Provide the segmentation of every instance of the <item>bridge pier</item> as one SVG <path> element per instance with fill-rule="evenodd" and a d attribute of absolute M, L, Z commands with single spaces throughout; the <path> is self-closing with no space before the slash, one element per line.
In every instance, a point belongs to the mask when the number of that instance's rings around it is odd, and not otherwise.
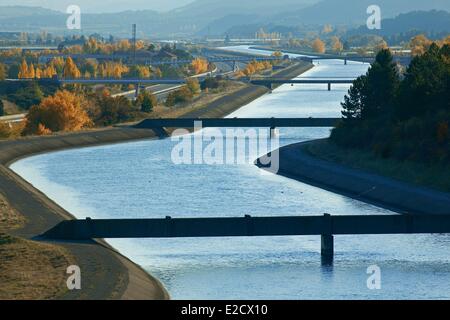
<path fill-rule="evenodd" d="M 328 83 L 328 91 L 331 91 L 331 83 Z"/>
<path fill-rule="evenodd" d="M 272 127 L 274 126 L 270 127 L 270 139 L 274 138 L 275 136 L 276 138 L 276 127 Z"/>
<path fill-rule="evenodd" d="M 330 265 L 333 263 L 334 255 L 334 239 L 333 235 L 321 235 L 321 264 L 324 265 Z"/>
<path fill-rule="evenodd" d="M 139 91 L 140 89 L 139 84 L 136 84 L 135 87 L 135 97 L 136 99 L 139 95 Z"/>
<path fill-rule="evenodd" d="M 321 261 L 322 265 L 330 265 L 333 263 L 334 255 L 334 237 L 332 234 L 332 224 L 331 215 L 329 214 L 324 214 L 325 224 L 324 228 L 326 231 L 321 236 Z"/>

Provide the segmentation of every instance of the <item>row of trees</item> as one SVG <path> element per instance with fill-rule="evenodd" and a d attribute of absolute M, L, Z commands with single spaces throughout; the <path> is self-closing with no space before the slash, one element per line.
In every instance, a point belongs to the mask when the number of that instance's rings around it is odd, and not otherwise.
<path fill-rule="evenodd" d="M 242 77 L 243 76 L 250 76 L 256 73 L 267 70 L 271 70 L 272 68 L 272 64 L 268 61 L 250 61 L 252 62 L 248 63 L 244 69 L 239 71 L 237 75 L 238 76 Z"/>
<path fill-rule="evenodd" d="M 288 48 L 293 48 L 305 50 L 311 50 L 317 53 L 325 53 L 327 48 L 327 43 L 318 37 L 311 41 L 299 39 L 290 39 L 287 44 Z M 339 37 L 333 35 L 329 40 L 329 47 L 332 52 L 336 53 L 340 53 L 345 48 Z"/>
<path fill-rule="evenodd" d="M 337 36 L 332 36 L 325 40 L 320 39 L 322 38 L 317 37 L 311 40 L 305 39 L 297 39 L 293 38 L 288 40 L 284 45 L 288 48 L 304 50 L 311 50 L 317 53 L 324 53 L 328 51 L 335 53 L 341 53 L 344 49 L 349 50 L 350 48 L 350 43 L 357 48 L 358 54 L 365 54 L 369 51 L 377 52 L 382 49 L 386 49 L 388 46 L 387 42 L 382 37 L 370 35 L 368 36 L 352 36 L 343 41 Z M 430 46 L 434 42 L 440 46 L 450 43 L 450 35 L 440 40 L 434 41 L 430 40 L 422 33 L 411 38 L 410 42 L 405 44 L 404 49 L 410 49 L 413 56 L 420 55 L 424 53 Z"/>
<path fill-rule="evenodd" d="M 93 126 L 106 126 L 121 122 L 130 121 L 142 115 L 141 113 L 151 113 L 158 104 L 158 100 L 154 94 L 146 90 L 142 91 L 134 102 L 123 96 L 112 97 L 107 90 L 97 93 L 85 92 L 80 89 L 70 90 L 63 89 L 58 91 L 54 94 L 44 98 L 37 104 L 30 108 L 26 118 L 26 123 L 22 132 L 23 135 L 34 134 L 43 135 L 59 131 L 74 131 Z M 166 101 L 166 106 L 173 106 L 177 104 L 190 101 L 193 97 L 201 92 L 200 82 L 195 78 L 189 78 L 185 86 L 169 94 Z"/>
<path fill-rule="evenodd" d="M 437 41 L 433 41 L 429 39 L 425 36 L 425 35 L 421 34 L 420 35 L 414 36 L 409 43 L 409 47 L 413 56 L 422 55 L 426 52 L 433 43 L 441 47 L 447 44 L 450 44 L 450 35 L 442 39 Z"/>
<path fill-rule="evenodd" d="M 404 75 L 399 75 L 398 69 L 389 50 L 381 50 L 366 74 L 358 78 L 350 89 L 342 104 L 343 109 L 342 113 L 343 117 L 342 123 L 332 131 L 331 140 L 342 146 L 371 150 L 377 155 L 383 157 L 392 157 L 402 160 L 410 160 L 431 163 L 441 163 L 450 164 L 450 133 L 449 129 L 450 117 L 450 45 L 446 44 L 441 47 L 433 42 L 424 53 L 415 57 L 412 61 Z"/>
<path fill-rule="evenodd" d="M 93 60 L 90 59 L 85 61 L 79 68 L 70 56 L 66 59 L 58 58 L 54 58 L 51 62 L 46 65 L 35 67 L 33 63 L 28 64 L 24 59 L 18 68 L 18 78 L 31 78 L 36 79 L 47 78 L 51 78 L 56 75 L 60 75 L 66 78 L 90 78 L 92 77 L 115 78 L 119 79 L 125 76 L 129 77 L 150 78 L 153 74 L 157 77 L 161 77 L 163 72 L 157 67 L 153 73 L 152 68 L 148 66 L 142 66 L 140 65 L 129 67 L 119 62 L 113 62 L 111 61 L 98 64 Z"/>
<path fill-rule="evenodd" d="M 151 92 L 143 91 L 133 103 L 125 97 L 122 96 L 112 97 L 107 90 L 99 93 L 87 93 L 65 90 L 59 90 L 53 95 L 43 98 L 40 103 L 30 108 L 26 118 L 25 126 L 22 132 L 23 135 L 33 134 L 42 135 L 60 131 L 76 131 L 85 128 L 95 126 L 106 126 L 121 122 L 129 121 L 137 117 L 139 112 L 150 113 L 157 104 L 157 99 Z"/>

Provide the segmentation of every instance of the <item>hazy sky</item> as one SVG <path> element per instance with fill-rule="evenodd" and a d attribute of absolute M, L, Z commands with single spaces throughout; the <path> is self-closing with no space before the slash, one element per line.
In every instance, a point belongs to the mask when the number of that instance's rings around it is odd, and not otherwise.
<path fill-rule="evenodd" d="M 38 6 L 61 11 L 65 11 L 68 5 L 79 5 L 83 13 L 84 12 L 116 12 L 130 9 L 135 10 L 152 9 L 150 10 L 164 11 L 179 7 L 195 0 L 102 0 L 26 0 L 0 0 L 0 5 L 13 5 L 34 6 Z"/>

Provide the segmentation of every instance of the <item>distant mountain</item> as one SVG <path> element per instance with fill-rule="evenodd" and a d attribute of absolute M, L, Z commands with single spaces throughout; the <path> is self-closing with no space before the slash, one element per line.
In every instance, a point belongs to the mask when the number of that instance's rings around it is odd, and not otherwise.
<path fill-rule="evenodd" d="M 235 23 L 244 23 L 239 17 L 243 16 L 254 19 L 261 19 L 264 15 L 268 16 L 291 7 L 297 10 L 320 0 L 280 0 L 276 1 L 270 0 L 197 0 L 189 4 L 168 12 L 160 13 L 151 10 L 131 11 L 116 13 L 95 14 L 87 13 L 82 13 L 82 33 L 111 33 L 121 36 L 128 34 L 132 23 L 138 23 L 138 30 L 148 36 L 154 37 L 173 36 L 188 36 L 196 34 L 207 34 L 208 29 L 226 30 Z M 24 7 L 0 7 L 0 30 L 7 31 L 37 31 L 45 29 L 51 31 L 62 33 L 73 33 L 65 29 L 65 21 L 68 16 L 64 13 L 43 9 L 25 8 L 26 13 L 36 9 L 36 15 L 19 13 Z M 230 24 L 229 21 L 235 18 L 234 22 Z"/>
<path fill-rule="evenodd" d="M 218 19 L 210 23 L 205 27 L 198 32 L 197 34 L 201 36 L 217 35 L 221 36 L 228 30 L 233 27 L 237 25 L 242 25 L 248 23 L 252 21 L 260 21 L 260 17 L 261 16 L 257 15 L 232 14 L 234 15 L 228 15 L 224 17 Z"/>
<path fill-rule="evenodd" d="M 348 32 L 349 35 L 360 34 L 376 34 L 382 36 L 389 36 L 397 34 L 406 33 L 413 31 L 419 33 L 433 34 L 446 33 L 450 33 L 450 13 L 442 10 L 431 10 L 429 11 L 415 11 L 404 14 L 401 14 L 394 18 L 386 19 L 382 20 L 382 28 L 379 30 L 370 30 L 364 25 L 354 30 Z"/>
<path fill-rule="evenodd" d="M 120 12 L 130 10 L 143 10 L 166 11 L 182 6 L 194 1 L 195 0 L 161 0 L 157 1 L 141 0 L 129 0 L 125 1 L 121 0 L 107 0 L 103 1 L 83 0 L 75 0 L 77 1 L 69 0 L 1 0 L 1 4 L 4 6 L 13 6 L 18 4 L 29 7 L 42 6 L 46 8 L 59 11 L 64 12 L 69 5 L 74 4 L 79 5 L 83 13 L 103 13 Z"/>
<path fill-rule="evenodd" d="M 278 24 L 292 25 L 307 24 L 327 24 L 358 25 L 365 24 L 368 16 L 366 12 L 368 6 L 375 4 L 379 6 L 381 10 L 381 14 L 383 19 L 395 17 L 399 14 L 409 12 L 415 10 L 423 10 L 427 11 L 433 9 L 450 11 L 450 1 L 446 0 L 379 0 L 375 1 L 371 0 L 325 0 L 303 9 L 287 11 L 273 16 L 272 19 L 277 21 Z"/>
<path fill-rule="evenodd" d="M 52 16 L 56 15 L 61 14 L 61 12 L 43 8 L 41 7 L 16 6 L 0 6 L 0 19 L 17 18 L 23 17 L 38 16 Z"/>
<path fill-rule="evenodd" d="M 53 33 L 66 34 L 79 33 L 88 34 L 97 33 L 105 35 L 111 34 L 123 37 L 130 36 L 132 23 L 138 24 L 138 37 L 180 37 L 215 35 L 225 35 L 230 30 L 244 30 L 248 26 L 252 27 L 246 31 L 260 28 L 262 26 L 270 26 L 274 30 L 295 30 L 306 25 L 339 24 L 357 26 L 365 24 L 367 17 L 366 10 L 374 1 L 370 0 L 304 0 L 197 0 L 182 7 L 163 13 L 150 10 L 130 11 L 100 14 L 83 13 L 81 22 L 82 30 L 78 32 L 67 30 L 66 25 L 67 14 L 61 12 L 35 7 L 0 7 L 0 31 L 18 31 L 37 32 L 43 30 Z M 383 19 L 392 18 L 396 15 L 414 10 L 427 10 L 436 9 L 450 11 L 450 0 L 377 0 L 376 3 L 381 7 Z"/>

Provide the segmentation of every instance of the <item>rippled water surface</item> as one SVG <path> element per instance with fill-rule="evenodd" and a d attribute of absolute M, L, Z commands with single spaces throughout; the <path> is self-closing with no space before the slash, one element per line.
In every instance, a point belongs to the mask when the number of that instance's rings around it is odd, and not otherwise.
<path fill-rule="evenodd" d="M 335 261 L 333 267 L 323 267 L 320 263 L 320 238 L 316 236 L 300 237 L 224 238 L 214 239 L 109 239 L 110 243 L 161 280 L 175 299 L 342 299 L 450 298 L 450 261 L 448 252 L 450 237 L 442 235 L 391 235 L 387 236 L 335 236 Z M 176 142 L 167 139 L 134 142 L 64 151 L 35 156 L 14 163 L 11 168 L 77 217 L 111 218 L 198 217 L 212 216 L 317 215 L 327 212 L 333 214 L 393 214 L 391 212 L 282 177 L 264 174 L 252 164 L 206 165 L 174 165 L 171 160 L 171 150 Z M 284 85 L 234 112 L 230 117 L 336 117 L 340 115 L 340 103 L 349 85 L 335 85 L 329 93 L 325 85 Z M 354 77 L 367 71 L 367 64 L 353 63 L 345 66 L 342 61 L 322 61 L 301 77 Z M 326 128 L 312 128 L 294 129 L 280 128 L 280 145 L 312 139 L 327 137 L 330 130 Z M 381 267 L 382 290 L 368 290 L 366 283 L 368 276 L 365 271 L 371 264 Z M 252 50 L 236 46 L 234 50 Z"/>

